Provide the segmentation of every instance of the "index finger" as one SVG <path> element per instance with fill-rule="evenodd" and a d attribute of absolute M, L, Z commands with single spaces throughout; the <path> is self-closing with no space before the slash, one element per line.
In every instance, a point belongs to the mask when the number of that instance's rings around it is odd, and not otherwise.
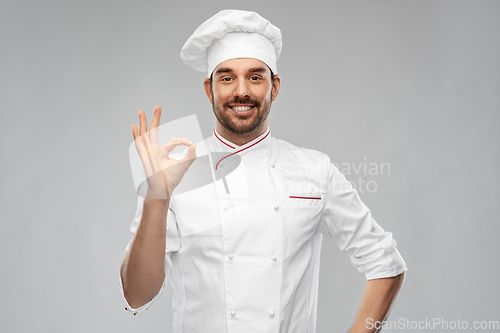
<path fill-rule="evenodd" d="M 182 146 L 180 145 L 188 146 L 188 147 L 192 145 L 194 143 L 189 140 L 185 138 L 171 138 L 168 142 L 163 145 L 162 147 L 166 149 L 168 153 L 169 153 L 174 150 L 177 146 Z"/>

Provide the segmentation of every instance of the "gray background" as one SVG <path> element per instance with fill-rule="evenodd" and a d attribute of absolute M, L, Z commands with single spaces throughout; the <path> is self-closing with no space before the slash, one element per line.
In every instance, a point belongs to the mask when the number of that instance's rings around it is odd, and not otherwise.
<path fill-rule="evenodd" d="M 438 318 L 450 321 L 500 320 L 498 240 L 500 82 L 500 1 L 215 1 L 2 1 L 0 7 L 0 101 L 2 130 L 1 151 L 1 272 L 0 331 L 10 332 L 169 332 L 171 327 L 171 288 L 151 309 L 135 317 L 125 311 L 117 284 L 119 267 L 130 236 L 129 227 L 137 205 L 129 166 L 128 147 L 132 140 L 130 125 L 138 122 L 138 110 L 146 110 L 149 123 L 155 104 L 164 108 L 162 123 L 196 113 L 206 137 L 213 131 L 214 117 L 202 89 L 203 73 L 192 71 L 178 57 L 183 43 L 200 23 L 223 8 L 255 10 L 282 29 L 285 44 L 278 66 L 283 88 L 271 111 L 270 127 L 274 136 L 302 146 L 326 152 L 335 163 L 390 163 L 390 175 L 347 174 L 347 179 L 377 182 L 377 191 L 359 193 L 379 223 L 394 236 L 410 270 L 390 318 L 415 321 Z M 344 331 L 353 321 L 366 281 L 332 240 L 325 237 L 323 242 L 318 311 L 318 333 Z"/>

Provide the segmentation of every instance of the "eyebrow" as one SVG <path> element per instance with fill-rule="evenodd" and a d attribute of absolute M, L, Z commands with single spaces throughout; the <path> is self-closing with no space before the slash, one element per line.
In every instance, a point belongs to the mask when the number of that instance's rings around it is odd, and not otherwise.
<path fill-rule="evenodd" d="M 266 72 L 266 68 L 262 67 L 257 67 L 259 68 L 252 68 L 248 71 L 254 73 L 259 73 Z"/>
<path fill-rule="evenodd" d="M 231 73 L 234 71 L 230 68 L 223 67 L 218 69 L 214 72 L 215 76 L 216 76 L 223 73 Z M 252 68 L 248 70 L 248 72 L 255 73 L 262 73 L 266 72 L 266 68 L 262 67 L 255 67 L 257 68 Z"/>
<path fill-rule="evenodd" d="M 220 68 L 213 74 L 217 75 L 223 73 L 230 73 L 234 71 L 230 68 L 226 68 L 222 67 L 223 68 Z"/>

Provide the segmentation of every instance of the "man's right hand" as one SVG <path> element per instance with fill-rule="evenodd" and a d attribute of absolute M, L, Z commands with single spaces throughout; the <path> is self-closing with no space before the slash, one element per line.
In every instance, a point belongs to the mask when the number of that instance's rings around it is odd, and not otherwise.
<path fill-rule="evenodd" d="M 144 111 L 139 111 L 140 130 L 133 124 L 132 129 L 136 148 L 143 164 L 148 183 L 148 187 L 147 198 L 154 199 L 169 199 L 175 187 L 179 184 L 188 168 L 193 163 L 196 158 L 196 144 L 184 138 L 173 138 L 163 145 L 159 144 L 158 126 L 159 126 L 161 114 L 161 108 L 156 105 L 149 132 L 147 128 L 146 116 Z M 176 147 L 181 145 L 188 146 L 187 154 L 180 160 L 169 158 L 170 152 Z"/>

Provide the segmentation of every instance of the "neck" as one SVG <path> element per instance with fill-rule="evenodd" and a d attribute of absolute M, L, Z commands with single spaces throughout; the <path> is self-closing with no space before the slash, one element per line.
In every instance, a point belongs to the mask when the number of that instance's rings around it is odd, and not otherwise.
<path fill-rule="evenodd" d="M 217 132 L 225 139 L 239 146 L 245 145 L 246 143 L 250 142 L 266 132 L 268 125 L 267 127 L 267 121 L 261 125 L 257 130 L 251 133 L 247 134 L 235 134 L 227 130 L 217 121 L 216 128 Z"/>

